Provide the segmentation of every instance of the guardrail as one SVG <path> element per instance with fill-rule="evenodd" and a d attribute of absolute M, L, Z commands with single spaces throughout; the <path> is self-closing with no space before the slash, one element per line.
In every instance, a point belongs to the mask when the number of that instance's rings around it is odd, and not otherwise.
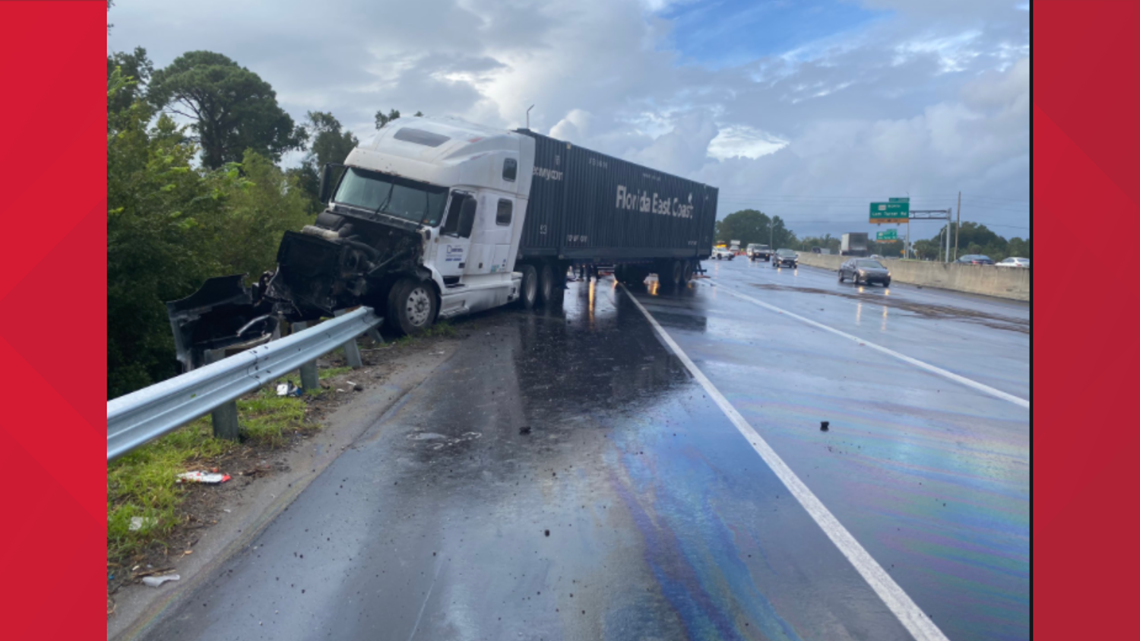
<path fill-rule="evenodd" d="M 255 389 L 271 383 L 274 379 L 304 366 L 312 367 L 317 358 L 346 344 L 379 325 L 383 321 L 372 309 L 363 307 L 281 339 L 262 345 L 107 402 L 108 441 L 107 456 L 109 461 L 212 411 Z"/>

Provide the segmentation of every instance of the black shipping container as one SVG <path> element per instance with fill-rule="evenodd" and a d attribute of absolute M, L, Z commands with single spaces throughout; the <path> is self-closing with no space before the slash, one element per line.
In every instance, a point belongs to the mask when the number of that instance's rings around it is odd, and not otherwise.
<path fill-rule="evenodd" d="M 707 258 L 712 252 L 718 192 L 716 188 L 668 174 L 583 148 L 525 129 L 518 131 L 536 140 L 535 167 L 520 248 L 521 257 L 550 256 L 563 259 L 616 262 L 661 258 Z"/>

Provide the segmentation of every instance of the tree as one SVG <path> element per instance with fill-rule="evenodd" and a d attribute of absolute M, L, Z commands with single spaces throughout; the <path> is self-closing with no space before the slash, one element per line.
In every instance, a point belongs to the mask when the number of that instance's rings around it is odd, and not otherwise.
<path fill-rule="evenodd" d="M 725 242 L 738 239 L 743 247 L 751 243 L 771 244 L 775 248 L 790 248 L 799 244 L 795 234 L 786 228 L 783 220 L 778 216 L 770 217 L 755 209 L 746 209 L 732 213 L 716 223 L 716 237 L 718 241 Z"/>
<path fill-rule="evenodd" d="M 809 251 L 815 247 L 819 247 L 822 249 L 828 249 L 834 254 L 838 254 L 841 247 L 841 243 L 839 238 L 833 237 L 828 233 L 821 237 L 813 237 L 805 238 L 801 243 L 805 251 Z"/>
<path fill-rule="evenodd" d="M 251 149 L 278 162 L 284 151 L 304 147 L 305 133 L 278 104 L 272 87 L 257 75 L 222 54 L 205 51 L 193 51 L 182 55 L 167 67 L 153 73 L 147 96 L 155 109 L 165 109 L 192 120 L 191 128 L 197 135 L 196 140 L 201 146 L 203 165 L 216 170 L 228 162 L 240 162 L 246 150 Z"/>
<path fill-rule="evenodd" d="M 290 169 L 286 172 L 308 196 L 310 212 L 318 212 L 322 206 L 319 199 L 320 179 L 323 167 L 328 163 L 343 163 L 352 149 L 359 145 L 359 141 L 350 131 L 342 130 L 342 125 L 331 113 L 321 112 L 308 112 L 305 126 L 306 134 L 310 142 L 309 151 L 302 160 L 300 167 Z M 333 180 L 337 179 L 340 175 L 334 175 Z"/>
<path fill-rule="evenodd" d="M 218 264 L 218 275 L 238 273 L 248 274 L 252 279 L 275 267 L 277 251 L 285 231 L 292 230 L 296 231 L 313 222 L 313 216 L 308 195 L 298 184 L 297 178 L 284 172 L 268 158 L 248 149 L 240 166 L 241 181 L 229 180 L 221 187 L 224 198 L 219 214 L 212 222 L 207 240 L 213 258 Z"/>
<path fill-rule="evenodd" d="M 304 192 L 269 159 L 249 150 L 240 165 L 232 162 L 214 170 L 192 164 L 199 150 L 191 137 L 166 114 L 161 114 L 151 129 L 152 111 L 138 100 L 122 112 L 108 114 L 107 165 L 107 391 L 110 399 L 177 374 L 172 334 L 164 302 L 184 297 L 198 289 L 206 278 L 235 273 L 257 274 L 272 268 L 283 230 L 299 228 L 312 219 Z M 129 85 L 118 67 L 108 77 L 108 101 Z"/>
<path fill-rule="evenodd" d="M 133 53 L 117 52 L 107 56 L 107 70 L 109 79 L 117 68 L 123 77 L 134 82 L 108 96 L 107 112 L 120 112 L 128 108 L 136 101 L 144 98 L 146 87 L 153 73 L 153 65 L 147 56 L 146 50 L 141 47 L 136 47 Z"/>
<path fill-rule="evenodd" d="M 392 121 L 400 118 L 400 112 L 395 109 L 391 109 L 388 114 L 384 115 L 383 110 L 378 110 L 375 115 L 375 127 L 378 131 L 387 124 Z M 417 111 L 414 115 L 416 117 L 421 117 L 425 115 L 421 111 Z"/>
<path fill-rule="evenodd" d="M 937 260 L 942 254 L 944 248 L 940 243 L 938 239 L 932 239 L 930 240 L 920 240 L 913 243 L 913 248 L 916 255 L 920 260 Z"/>
<path fill-rule="evenodd" d="M 771 220 L 766 214 L 754 209 L 746 209 L 732 213 L 716 223 L 716 239 L 721 242 L 729 242 L 733 240 L 739 240 L 743 247 L 750 243 L 769 243 L 769 235 Z"/>
<path fill-rule="evenodd" d="M 1019 237 L 1014 237 L 1008 242 L 1007 251 L 1008 256 L 1031 258 L 1031 239 L 1022 239 Z"/>
<path fill-rule="evenodd" d="M 400 117 L 400 112 L 395 109 L 391 109 L 387 115 L 383 114 L 383 110 L 378 110 L 375 115 L 375 128 L 378 130 L 382 128 L 390 122 Z"/>

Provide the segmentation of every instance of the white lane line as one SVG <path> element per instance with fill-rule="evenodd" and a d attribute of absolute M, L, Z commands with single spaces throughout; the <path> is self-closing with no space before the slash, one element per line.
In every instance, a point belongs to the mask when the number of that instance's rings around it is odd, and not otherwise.
<path fill-rule="evenodd" d="M 699 369 L 638 300 L 622 285 L 629 298 L 645 316 L 668 347 L 681 360 L 692 375 L 702 386 L 770 468 L 843 554 L 913 637 L 919 641 L 948 641 L 947 637 L 918 607 L 902 589 L 855 539 Z"/>
<path fill-rule="evenodd" d="M 916 359 L 829 326 L 791 312 L 736 291 L 730 287 L 718 284 L 717 288 L 727 293 L 765 308 L 785 315 L 831 333 L 851 340 L 940 376 L 1025 408 L 1030 409 L 1030 401 L 1005 392 L 922 361 Z"/>

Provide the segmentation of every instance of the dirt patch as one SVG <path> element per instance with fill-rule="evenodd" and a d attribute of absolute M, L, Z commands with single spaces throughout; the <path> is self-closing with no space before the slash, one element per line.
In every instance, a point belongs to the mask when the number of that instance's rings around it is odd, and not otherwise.
<path fill-rule="evenodd" d="M 1030 320 L 997 315 L 958 307 L 920 303 L 896 297 L 862 294 L 807 287 L 793 287 L 768 283 L 751 285 L 760 289 L 786 291 L 827 295 L 863 303 L 870 303 L 913 313 L 921 317 L 938 320 L 958 320 L 980 324 L 992 328 L 1030 334 Z"/>

